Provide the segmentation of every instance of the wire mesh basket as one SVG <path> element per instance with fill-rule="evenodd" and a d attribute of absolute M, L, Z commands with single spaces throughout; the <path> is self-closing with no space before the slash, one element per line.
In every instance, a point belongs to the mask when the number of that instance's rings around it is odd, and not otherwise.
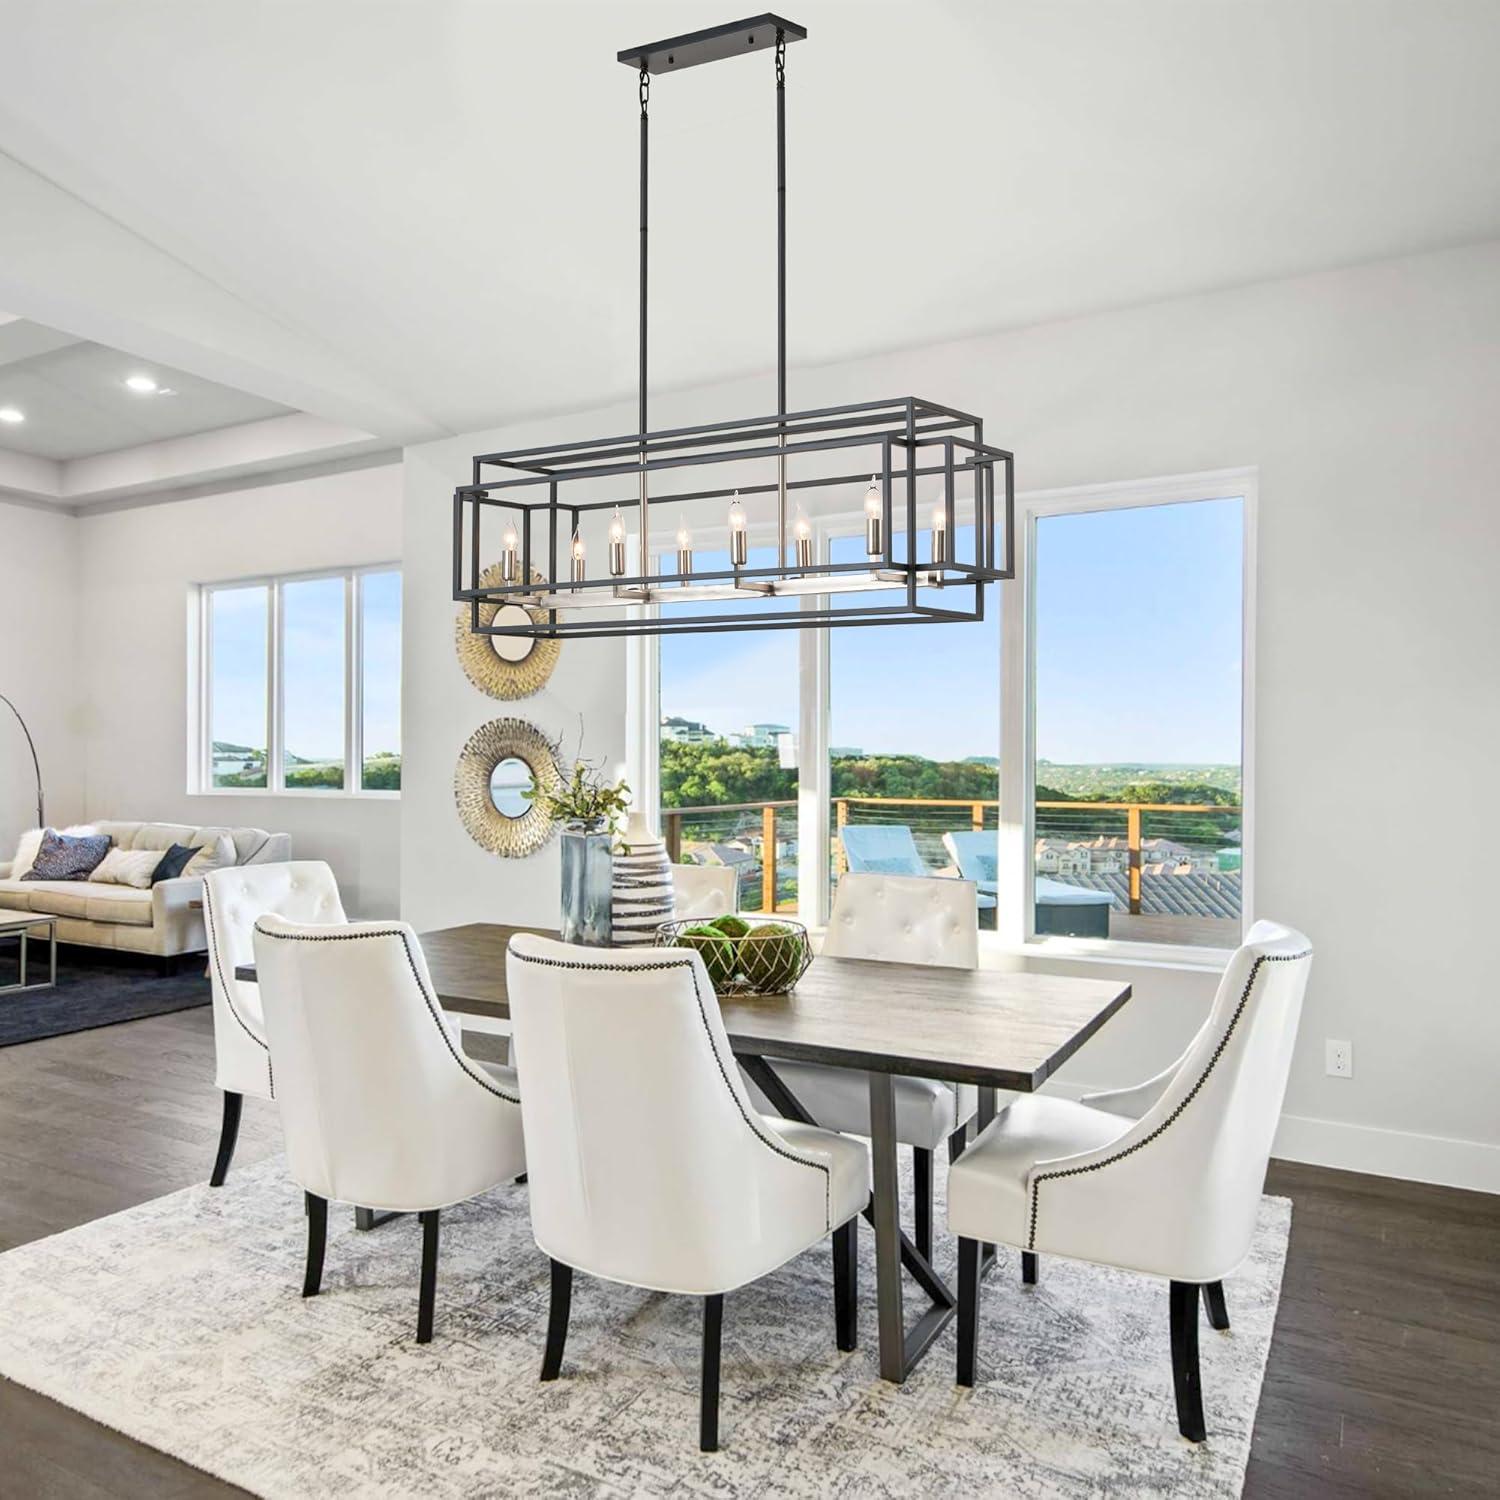
<path fill-rule="evenodd" d="M 805 926 L 798 922 L 770 916 L 733 915 L 707 920 L 679 920 L 661 924 L 656 933 L 657 947 L 690 947 L 700 954 L 717 995 L 778 994 L 791 990 L 806 971 L 813 955 Z"/>

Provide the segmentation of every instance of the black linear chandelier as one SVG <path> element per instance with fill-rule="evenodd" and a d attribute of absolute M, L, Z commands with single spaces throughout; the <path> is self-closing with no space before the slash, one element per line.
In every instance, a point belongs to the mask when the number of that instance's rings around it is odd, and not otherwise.
<path fill-rule="evenodd" d="M 915 396 L 788 412 L 786 344 L 785 48 L 807 31 L 771 13 L 618 53 L 640 79 L 639 431 L 629 435 L 475 456 L 471 483 L 454 490 L 454 598 L 471 604 L 471 629 L 482 635 L 531 638 L 614 637 L 742 630 L 980 620 L 985 583 L 1013 578 L 1014 480 L 1012 453 L 984 444 L 981 419 Z M 647 427 L 647 310 L 648 102 L 651 76 L 771 48 L 775 54 L 777 193 L 777 407 L 772 415 L 652 432 Z M 839 562 L 816 557 L 813 532 L 802 506 L 789 516 L 792 491 L 828 492 L 864 484 L 864 558 Z M 728 567 L 695 568 L 689 523 L 705 501 L 727 501 Z M 774 497 L 774 561 L 751 567 L 748 505 L 759 497 Z M 609 511 L 606 569 L 590 577 L 583 517 Z M 918 520 L 918 479 L 936 475 L 940 491 L 930 514 Z M 481 566 L 482 529 L 487 516 L 501 533 L 497 561 Z M 734 465 L 729 486 L 665 489 L 669 483 L 723 477 L 712 465 Z M 856 472 L 814 472 L 830 465 L 845 450 L 864 450 Z M 652 536 L 674 535 L 675 545 L 656 565 Z M 636 492 L 627 498 L 607 493 L 630 480 Z"/>

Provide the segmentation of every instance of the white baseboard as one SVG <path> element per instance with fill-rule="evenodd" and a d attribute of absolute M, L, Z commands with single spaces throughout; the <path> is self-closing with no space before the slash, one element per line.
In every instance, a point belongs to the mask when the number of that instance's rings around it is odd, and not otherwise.
<path fill-rule="evenodd" d="M 1500 1145 L 1292 1115 L 1283 1115 L 1271 1150 L 1274 1158 L 1335 1169 L 1500 1194 Z M 1045 1085 L 1046 1091 L 1075 1100 L 1104 1086 L 1051 1080 Z"/>
<path fill-rule="evenodd" d="M 1273 1146 L 1273 1156 L 1281 1159 L 1370 1174 L 1500 1194 L 1500 1145 L 1413 1133 L 1307 1117 L 1283 1115 Z"/>

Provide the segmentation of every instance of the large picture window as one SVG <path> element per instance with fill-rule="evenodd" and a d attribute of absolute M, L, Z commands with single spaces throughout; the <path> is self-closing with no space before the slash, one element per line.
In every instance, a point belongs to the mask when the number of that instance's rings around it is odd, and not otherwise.
<path fill-rule="evenodd" d="M 792 910 L 812 924 L 826 921 L 836 881 L 849 869 L 974 882 L 979 927 L 1004 942 L 1070 950 L 1125 946 L 1145 956 L 1237 946 L 1250 911 L 1246 742 L 1254 477 L 1241 473 L 1018 497 L 1022 536 L 1016 583 L 986 588 L 983 621 L 967 624 L 668 636 L 636 642 L 641 673 L 656 677 L 658 725 L 634 738 L 649 763 L 632 774 L 656 779 L 664 834 L 675 859 L 734 867 L 744 910 Z M 859 561 L 864 543 L 857 516 L 816 519 L 817 546 L 834 562 Z"/>
<path fill-rule="evenodd" d="M 199 772 L 195 789 L 207 792 L 338 793 L 393 793 L 400 789 L 400 572 L 391 566 L 202 586 L 200 596 Z"/>

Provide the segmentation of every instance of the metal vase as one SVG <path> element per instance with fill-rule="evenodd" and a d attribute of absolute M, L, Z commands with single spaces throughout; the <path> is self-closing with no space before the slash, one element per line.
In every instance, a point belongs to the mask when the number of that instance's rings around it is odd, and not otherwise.
<path fill-rule="evenodd" d="M 612 868 L 611 837 L 608 831 L 574 824 L 561 831 L 561 935 L 564 942 L 607 948 L 611 943 Z"/>

